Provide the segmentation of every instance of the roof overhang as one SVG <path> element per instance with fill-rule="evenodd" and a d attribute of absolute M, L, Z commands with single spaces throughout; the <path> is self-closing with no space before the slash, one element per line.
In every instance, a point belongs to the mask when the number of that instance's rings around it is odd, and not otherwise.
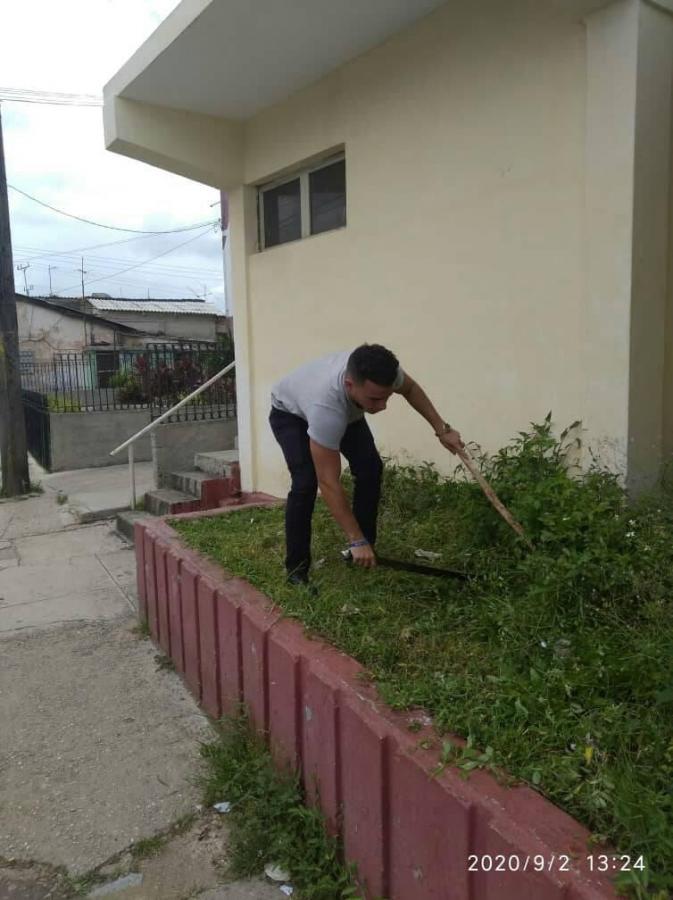
<path fill-rule="evenodd" d="M 104 88 L 106 147 L 222 189 L 243 181 L 243 123 L 258 112 L 281 101 L 442 6 L 446 0 L 218 0 L 183 0 Z M 545 0 L 581 16 L 589 13 L 612 0 Z"/>
<path fill-rule="evenodd" d="M 230 120 L 244 120 L 311 83 L 443 5 L 446 0 L 328 0 L 210 0 L 183 0 L 107 85 L 104 92 L 145 104 L 157 105 Z"/>

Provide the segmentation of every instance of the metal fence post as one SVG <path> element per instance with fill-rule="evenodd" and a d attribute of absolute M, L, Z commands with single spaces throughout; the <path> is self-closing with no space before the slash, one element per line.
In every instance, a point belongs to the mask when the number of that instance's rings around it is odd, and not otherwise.
<path fill-rule="evenodd" d="M 131 509 L 135 511 L 136 505 L 136 488 L 135 479 L 134 456 L 134 444 L 129 444 L 128 449 L 129 472 L 131 491 Z"/>

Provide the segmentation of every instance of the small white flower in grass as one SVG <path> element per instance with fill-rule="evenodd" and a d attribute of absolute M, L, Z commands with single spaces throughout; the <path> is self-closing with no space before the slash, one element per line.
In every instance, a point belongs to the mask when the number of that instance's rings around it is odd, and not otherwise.
<path fill-rule="evenodd" d="M 635 537 L 635 533 L 634 531 L 630 531 L 626 533 L 626 538 L 628 538 L 630 539 Z"/>
<path fill-rule="evenodd" d="M 548 646 L 548 645 L 546 641 L 542 640 L 540 642 L 541 648 L 542 646 L 545 650 Z"/>

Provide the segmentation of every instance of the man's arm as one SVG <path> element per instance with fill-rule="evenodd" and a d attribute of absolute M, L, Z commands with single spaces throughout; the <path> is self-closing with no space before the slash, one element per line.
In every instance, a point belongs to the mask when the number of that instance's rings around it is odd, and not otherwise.
<path fill-rule="evenodd" d="M 362 532 L 353 514 L 340 481 L 341 467 L 341 459 L 339 451 L 327 448 L 310 439 L 310 449 L 314 464 L 321 494 L 334 518 L 343 530 L 350 542 L 365 540 Z M 376 560 L 373 548 L 368 544 L 364 546 L 351 548 L 351 553 L 355 563 L 368 567 L 376 565 Z"/>
<path fill-rule="evenodd" d="M 403 383 L 395 393 L 401 394 L 407 401 L 431 426 L 442 444 L 454 454 L 465 446 L 459 432 L 450 427 L 439 414 L 425 392 L 417 382 L 405 372 Z"/>

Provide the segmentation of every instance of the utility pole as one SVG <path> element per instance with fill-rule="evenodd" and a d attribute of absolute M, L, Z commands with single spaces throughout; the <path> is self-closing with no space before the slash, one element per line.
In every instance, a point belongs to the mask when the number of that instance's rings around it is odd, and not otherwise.
<path fill-rule="evenodd" d="M 81 279 L 82 301 L 82 311 L 84 311 L 85 296 L 84 275 L 88 273 L 84 268 L 84 261 L 82 256 L 81 261 L 81 267 L 79 271 L 81 272 Z"/>
<path fill-rule="evenodd" d="M 51 297 L 53 296 L 52 285 L 51 270 L 59 267 L 48 265 L 49 285 L 49 296 Z"/>
<path fill-rule="evenodd" d="M 84 315 L 86 311 L 85 308 L 85 299 L 84 276 L 87 272 L 84 268 L 84 260 L 82 256 L 81 261 L 81 266 L 80 270 L 81 274 L 81 286 L 82 290 L 81 307 L 82 314 Z M 87 347 L 86 318 L 83 318 L 83 329 L 84 337 L 83 350 Z"/>
<path fill-rule="evenodd" d="M 26 435 L 20 376 L 18 328 L 9 213 L 1 115 L 0 110 L 0 457 L 2 469 L 2 494 L 12 497 L 27 493 L 30 488 Z"/>
<path fill-rule="evenodd" d="M 28 296 L 30 291 L 27 281 L 27 277 L 26 272 L 29 267 L 30 269 L 30 263 L 26 263 L 22 265 L 21 264 L 17 264 L 16 268 L 23 273 L 24 281 L 24 286 L 26 295 Z"/>

